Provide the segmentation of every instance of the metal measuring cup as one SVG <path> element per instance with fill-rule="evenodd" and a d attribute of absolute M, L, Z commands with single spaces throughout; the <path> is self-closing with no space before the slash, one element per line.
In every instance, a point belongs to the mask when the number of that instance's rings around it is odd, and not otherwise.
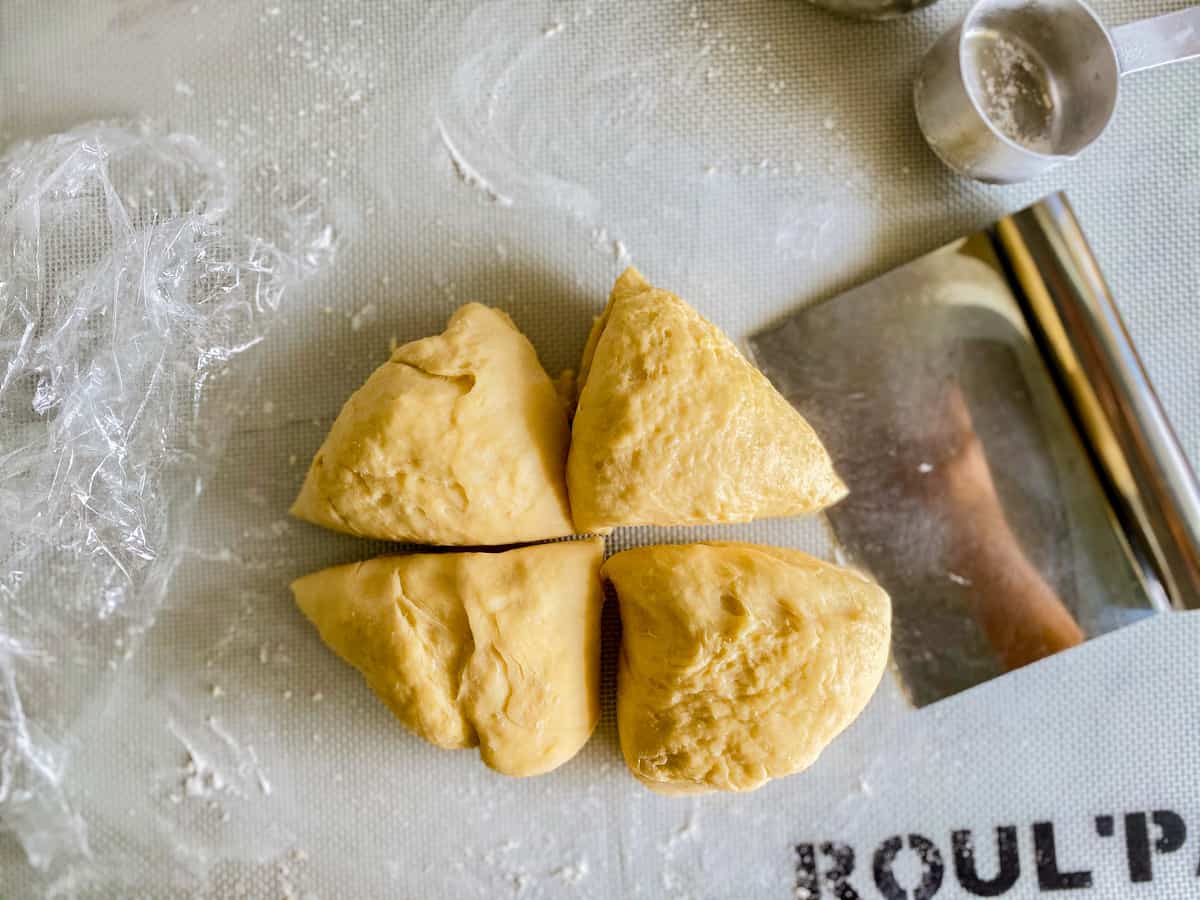
<path fill-rule="evenodd" d="M 1093 11 L 1080 0 L 981 0 L 970 9 L 962 22 L 940 38 L 923 59 L 913 94 L 920 128 L 934 152 L 952 169 L 981 181 L 1000 184 L 1026 181 L 1081 153 L 1103 133 L 1115 110 L 1122 75 L 1200 56 L 1200 6 L 1107 30 Z"/>

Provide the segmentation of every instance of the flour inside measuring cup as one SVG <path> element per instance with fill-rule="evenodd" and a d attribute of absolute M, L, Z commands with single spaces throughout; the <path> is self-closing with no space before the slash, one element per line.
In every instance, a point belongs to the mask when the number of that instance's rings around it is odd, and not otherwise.
<path fill-rule="evenodd" d="M 1053 73 L 1040 57 L 1019 38 L 986 28 L 977 28 L 967 34 L 964 43 L 964 72 L 969 90 L 992 125 L 1006 137 L 1031 151 L 1046 154 L 1057 153 L 1061 128 L 1056 111 L 1059 106 Z"/>

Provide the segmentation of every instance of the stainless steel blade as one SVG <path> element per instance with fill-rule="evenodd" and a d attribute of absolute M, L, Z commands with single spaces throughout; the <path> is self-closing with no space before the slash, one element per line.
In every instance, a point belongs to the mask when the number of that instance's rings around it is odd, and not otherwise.
<path fill-rule="evenodd" d="M 1020 222 L 1028 242 L 1037 237 L 1027 210 L 994 228 L 960 240 L 833 299 L 806 308 L 750 337 L 750 350 L 762 370 L 821 433 L 852 495 L 828 513 L 837 542 L 852 562 L 868 570 L 891 592 L 895 606 L 894 658 L 908 692 L 918 706 L 955 693 L 1028 661 L 1175 604 L 1187 605 L 1141 533 L 1165 507 L 1158 502 L 1139 519 L 1114 492 L 1112 464 L 1141 473 L 1158 465 L 1150 456 L 1131 458 L 1137 441 L 1118 442 L 1127 453 L 1097 457 L 1094 432 L 1080 427 L 1075 395 L 1065 387 L 1063 366 L 1075 364 L 1046 348 L 1044 315 L 1034 312 L 1027 296 L 1032 278 L 1013 269 Z M 1129 372 L 1109 372 L 1106 383 L 1149 385 Z M 1024 266 L 1056 267 L 1046 251 L 1034 263 L 1026 252 Z M 1140 446 L 1158 446 L 1164 435 L 1143 433 Z M 1075 292 L 1073 306 L 1104 299 Z M 1044 272 L 1039 284 L 1060 281 L 1055 272 Z M 1137 423 L 1115 423 L 1123 434 Z"/>

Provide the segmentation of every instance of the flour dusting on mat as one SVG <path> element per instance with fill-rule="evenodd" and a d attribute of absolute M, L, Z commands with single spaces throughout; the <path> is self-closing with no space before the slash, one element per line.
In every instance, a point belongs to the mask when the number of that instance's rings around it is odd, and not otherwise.
<path fill-rule="evenodd" d="M 438 118 L 436 125 L 442 143 L 450 158 L 455 173 L 461 181 L 479 191 L 490 201 L 504 207 L 513 206 L 513 201 L 511 197 L 498 191 L 462 154 L 451 139 L 442 121 Z"/>

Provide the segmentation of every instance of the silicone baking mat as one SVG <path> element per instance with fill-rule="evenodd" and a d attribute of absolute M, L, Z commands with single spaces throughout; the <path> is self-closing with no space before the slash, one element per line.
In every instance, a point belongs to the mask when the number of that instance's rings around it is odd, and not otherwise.
<path fill-rule="evenodd" d="M 1195 658 L 1195 617 L 1141 625 L 915 713 L 889 675 L 865 716 L 809 771 L 746 796 L 672 800 L 650 795 L 626 774 L 616 742 L 608 668 L 603 724 L 579 758 L 547 777 L 514 782 L 485 770 L 473 752 L 439 752 L 401 729 L 293 609 L 285 584 L 297 575 L 380 550 L 285 518 L 305 465 L 344 399 L 398 342 L 439 331 L 458 304 L 474 299 L 509 311 L 553 372 L 574 365 L 614 276 L 628 263 L 687 299 L 739 341 L 780 314 L 874 276 L 1060 188 L 1068 191 L 1186 451 L 1200 459 L 1200 297 L 1200 65 L 1130 78 L 1111 132 L 1081 160 L 1025 186 L 997 189 L 954 178 L 926 149 L 913 122 L 909 86 L 919 56 L 966 6 L 949 0 L 900 21 L 863 25 L 835 19 L 801 2 L 336 2 L 139 0 L 9 1 L 0 7 L 0 130 L 8 142 L 58 132 L 90 119 L 143 117 L 196 136 L 224 157 L 250 205 L 264 173 L 315 189 L 337 225 L 338 260 L 286 303 L 257 357 L 260 368 L 231 441 L 196 510 L 187 557 L 144 644 L 80 720 L 64 782 L 86 828 L 90 858 L 62 856 L 34 872 L 11 837 L 0 844 L 0 894 L 183 897 L 788 897 L 830 890 L 831 840 L 859 849 L 851 881 L 864 897 L 889 896 L 872 875 L 872 853 L 891 836 L 925 831 L 943 860 L 944 896 L 958 896 L 951 829 L 976 828 L 981 872 L 996 865 L 994 829 L 1013 825 L 1024 865 L 1010 896 L 1037 895 L 1048 825 L 1058 833 L 1059 872 L 1087 871 L 1095 896 L 1119 896 L 1133 876 L 1124 851 L 1142 812 L 1198 805 L 1194 674 L 1167 662 Z M 783 520 L 725 529 L 618 531 L 608 546 L 721 534 L 829 553 L 819 520 Z M 1172 897 L 1195 886 L 1195 842 L 1186 851 L 1153 854 L 1153 876 Z M 1179 8 L 1172 2 L 1102 0 L 1096 8 L 1111 23 Z M 933 855 L 883 847 L 910 894 Z M 223 779 L 187 796 L 188 752 L 207 758 Z M 1116 816 L 1116 837 L 1105 838 L 1100 815 Z"/>

